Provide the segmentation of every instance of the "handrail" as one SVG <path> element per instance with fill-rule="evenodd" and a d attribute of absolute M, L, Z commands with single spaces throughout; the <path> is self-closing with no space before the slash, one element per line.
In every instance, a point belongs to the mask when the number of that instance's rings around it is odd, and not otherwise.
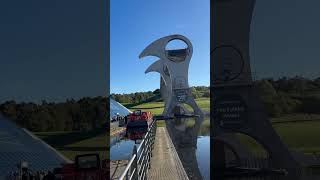
<path fill-rule="evenodd" d="M 157 125 L 155 118 L 148 129 L 148 130 L 138 148 L 134 145 L 132 156 L 124 171 L 121 175 L 119 179 L 120 180 L 131 180 L 131 179 L 135 180 L 146 179 L 147 172 L 150 168 L 151 166 L 151 162 L 152 152 L 154 145 L 155 137 Z"/>
<path fill-rule="evenodd" d="M 120 179 L 123 179 L 127 172 L 128 172 L 131 165 L 136 157 L 136 154 L 134 154 L 126 167 L 123 174 L 121 175 Z"/>

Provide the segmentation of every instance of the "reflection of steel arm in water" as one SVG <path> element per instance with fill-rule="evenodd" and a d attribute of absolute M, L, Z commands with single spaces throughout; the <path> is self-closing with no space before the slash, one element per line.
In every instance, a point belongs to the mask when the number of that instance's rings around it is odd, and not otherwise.
<path fill-rule="evenodd" d="M 166 122 L 166 125 L 168 132 L 177 151 L 180 159 L 190 179 L 202 179 L 202 178 L 198 165 L 196 155 L 197 143 L 198 133 L 200 129 L 200 126 L 203 121 L 203 118 L 197 117 L 198 118 L 178 119 L 170 120 Z M 189 126 L 185 123 L 188 121 L 194 121 L 194 125 L 193 126 Z"/>
<path fill-rule="evenodd" d="M 142 127 L 138 128 L 127 128 L 127 135 L 129 139 L 135 141 L 135 144 L 137 144 L 138 141 L 138 143 L 139 144 L 138 140 L 139 141 L 140 140 L 142 141 L 144 137 L 148 130 L 148 127 Z"/>
<path fill-rule="evenodd" d="M 121 133 L 117 135 L 110 138 L 110 147 L 111 147 L 119 143 L 120 143 L 120 141 L 124 138 L 125 134 L 126 133 Z"/>

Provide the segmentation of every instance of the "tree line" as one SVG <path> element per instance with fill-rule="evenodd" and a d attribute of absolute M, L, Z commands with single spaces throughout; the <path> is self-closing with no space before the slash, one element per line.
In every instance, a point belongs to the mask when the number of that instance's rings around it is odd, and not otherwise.
<path fill-rule="evenodd" d="M 286 114 L 299 113 L 309 113 L 320 114 L 320 77 L 313 79 L 307 78 L 300 76 L 296 76 L 294 77 L 282 77 L 277 79 L 271 78 L 266 78 L 254 81 L 254 84 L 264 105 L 266 111 L 270 117 L 278 117 Z M 149 102 L 162 101 L 159 88 L 154 91 L 142 92 L 137 93 L 123 94 L 111 94 L 111 97 L 117 101 L 124 104 L 129 104 L 127 107 L 130 107 L 130 104 L 144 103 Z M 196 86 L 192 88 L 192 93 L 195 98 L 210 98 L 210 87 L 204 86 Z"/>
<path fill-rule="evenodd" d="M 136 104 L 149 102 L 162 101 L 160 93 L 160 89 L 157 89 L 153 91 L 141 92 L 132 93 L 124 94 L 114 94 L 116 93 L 111 94 L 111 97 L 116 101 L 123 104 Z M 192 90 L 192 94 L 194 97 L 195 98 L 200 98 L 205 97 L 209 98 L 210 96 L 210 88 L 206 86 L 196 86 L 191 88 Z"/>
<path fill-rule="evenodd" d="M 87 98 L 76 100 L 70 99 L 65 102 L 59 103 L 49 102 L 43 101 L 39 104 L 31 103 L 17 103 L 14 101 L 6 101 L 0 105 L 0 113 L 13 121 L 19 125 L 35 132 L 48 131 L 86 131 L 103 127 L 109 127 L 108 114 L 109 104 L 106 97 Z M 277 79 L 267 78 L 255 81 L 254 84 L 258 91 L 261 99 L 269 116 L 276 117 L 286 114 L 297 113 L 309 113 L 320 114 L 320 78 L 312 79 L 297 76 L 289 78 L 285 77 Z M 117 101 L 124 104 L 131 104 L 147 102 L 161 101 L 160 90 L 156 89 L 155 91 L 142 92 L 126 94 L 111 94 L 111 97 Z M 210 88 L 205 86 L 192 87 L 192 93 L 195 98 L 210 97 Z"/>
<path fill-rule="evenodd" d="M 277 117 L 285 114 L 300 113 L 309 113 L 320 114 L 320 78 L 312 79 L 305 78 L 300 76 L 296 76 L 291 78 L 283 77 L 278 79 L 268 78 L 263 79 L 255 81 L 254 85 L 255 85 L 259 93 L 260 97 L 264 104 L 266 110 L 269 116 L 273 117 Z"/>
<path fill-rule="evenodd" d="M 17 103 L 14 101 L 6 101 L 0 105 L 0 113 L 7 117 L 19 125 L 31 131 L 37 132 L 60 131 L 86 131 L 91 130 L 105 126 L 109 126 L 107 115 L 107 111 L 109 104 L 106 97 L 99 97 L 91 98 L 85 97 L 87 98 L 82 98 L 77 101 L 72 99 L 69 99 L 64 102 L 60 103 L 56 103 L 43 101 L 39 104 L 31 103 Z"/>

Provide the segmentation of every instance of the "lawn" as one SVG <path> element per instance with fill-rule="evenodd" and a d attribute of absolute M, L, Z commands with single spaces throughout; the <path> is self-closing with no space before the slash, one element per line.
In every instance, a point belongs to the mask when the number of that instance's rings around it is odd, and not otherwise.
<path fill-rule="evenodd" d="M 316 152 L 320 152 L 320 122 L 318 121 L 315 121 L 311 122 L 304 122 L 292 123 L 278 124 L 274 124 L 273 126 L 278 133 L 285 144 L 290 148 L 307 153 Z"/>
<path fill-rule="evenodd" d="M 145 111 L 149 111 L 153 113 L 155 115 L 161 115 L 164 109 L 164 103 L 162 102 L 150 102 L 152 103 L 147 103 L 131 107 L 130 110 L 133 111 L 137 109 L 139 109 Z M 202 110 L 203 111 L 209 113 L 210 111 L 210 98 L 200 98 L 195 100 L 198 105 Z M 157 126 L 161 127 L 165 126 L 165 122 L 163 121 L 158 121 L 157 124 Z M 191 110 L 191 108 L 190 106 L 186 106 L 188 110 Z"/>
<path fill-rule="evenodd" d="M 145 111 L 149 111 L 153 113 L 155 115 L 161 115 L 163 111 L 164 107 L 164 103 L 162 102 L 149 102 L 151 103 L 147 103 L 131 107 L 130 110 L 133 111 L 137 109 L 140 109 Z M 198 105 L 202 110 L 202 111 L 206 112 L 210 112 L 210 98 L 200 98 L 195 100 Z M 192 108 L 187 106 L 187 107 L 190 111 L 191 109 Z"/>
<path fill-rule="evenodd" d="M 305 153 L 320 153 L 320 139 L 319 141 L 320 133 L 320 121 L 311 121 L 309 122 L 290 122 L 273 124 L 274 129 L 278 134 L 282 140 L 290 149 Z M 236 134 L 240 139 L 240 141 L 247 145 L 253 151 L 259 153 L 264 152 L 259 144 L 256 143 L 253 139 L 248 137 L 248 136 Z"/>
<path fill-rule="evenodd" d="M 154 115 L 158 115 L 162 114 L 164 107 L 164 103 L 162 102 L 149 102 L 151 103 L 147 103 L 131 107 L 129 110 L 133 111 L 139 109 L 145 111 L 149 111 L 153 113 Z"/>
<path fill-rule="evenodd" d="M 93 130 L 95 131 L 85 132 L 70 131 L 64 132 L 49 132 L 33 133 L 37 136 L 56 149 L 65 156 L 71 160 L 74 160 L 74 157 L 77 155 L 89 153 L 98 153 L 101 159 L 106 159 L 108 154 L 107 145 L 108 136 L 106 131 L 98 130 Z"/>

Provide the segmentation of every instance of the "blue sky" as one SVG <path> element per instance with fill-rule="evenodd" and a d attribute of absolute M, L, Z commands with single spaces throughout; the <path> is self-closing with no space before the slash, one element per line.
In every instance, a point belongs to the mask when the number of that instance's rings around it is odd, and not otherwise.
<path fill-rule="evenodd" d="M 111 79 L 110 83 L 111 87 L 111 92 L 123 93 L 152 90 L 159 88 L 159 75 L 155 73 L 145 75 L 143 71 L 156 59 L 152 58 L 141 60 L 138 59 L 139 53 L 150 43 L 161 37 L 172 34 L 181 34 L 186 36 L 192 41 L 194 48 L 194 53 L 190 68 L 189 79 L 190 86 L 199 85 L 209 85 L 210 74 L 209 62 L 210 54 L 209 56 L 210 17 L 209 0 L 163 0 L 159 1 L 137 0 L 132 1 L 126 0 L 111 0 L 111 33 L 110 42 Z M 257 1 L 254 9 L 251 27 L 250 38 L 250 53 L 251 69 L 259 78 L 268 77 L 272 77 L 276 78 L 285 76 L 292 77 L 297 75 L 314 78 L 320 76 L 319 70 L 320 64 L 319 57 L 320 43 L 320 38 L 319 34 L 320 28 L 319 20 L 320 12 L 318 8 L 320 5 L 320 1 L 311 1 L 307 3 L 302 0 L 272 0 L 270 1 Z"/>
<path fill-rule="evenodd" d="M 161 37 L 173 34 L 180 34 L 185 36 L 191 40 L 194 50 L 189 69 L 189 85 L 196 86 L 202 85 L 209 86 L 210 80 L 210 69 L 209 65 L 210 61 L 210 8 L 209 0 L 203 0 L 199 1 L 193 0 L 163 0 L 159 1 L 141 0 L 111 0 L 110 3 L 110 64 L 110 89 L 111 93 L 127 93 L 154 90 L 159 88 L 159 81 L 160 77 L 158 73 L 151 73 L 145 74 L 144 72 L 148 66 L 154 62 L 157 58 L 149 57 L 140 60 L 138 57 L 144 48 L 152 42 Z"/>
<path fill-rule="evenodd" d="M 42 100 L 53 101 L 65 101 L 66 98 L 73 98 L 78 99 L 84 97 L 104 96 L 107 91 L 107 50 L 107 28 L 106 24 L 107 18 L 106 14 L 107 10 L 106 1 L 95 1 L 79 0 L 55 1 L 32 0 L 30 1 L 21 0 L 17 1 L 0 1 L 0 103 L 8 100 L 12 100 L 30 102 L 38 102 Z"/>
<path fill-rule="evenodd" d="M 109 39 L 107 31 L 107 12 L 106 1 L 71 0 L 65 1 L 20 0 L 18 1 L 0 1 L 0 103 L 8 100 L 27 101 L 63 101 L 67 98 L 75 98 L 99 96 L 105 96 L 108 88 L 107 49 L 107 43 Z M 158 38 L 172 34 L 181 34 L 186 36 L 192 41 L 194 48 L 194 53 L 190 68 L 189 81 L 190 85 L 209 85 L 209 26 L 209 0 L 160 0 L 156 1 L 144 0 L 110 0 L 111 6 L 110 11 L 111 19 L 110 30 L 111 92 L 131 92 L 153 90 L 159 87 L 159 77 L 157 73 L 144 74 L 145 69 L 154 62 L 155 58 L 138 59 L 138 55 L 145 47 Z M 320 25 L 319 21 L 320 13 L 319 9 L 320 1 L 286 0 L 271 0 L 269 1 L 257 1 L 251 27 L 250 56 L 252 71 L 268 77 L 303 75 L 311 77 L 319 77 Z"/>
<path fill-rule="evenodd" d="M 257 73 L 259 77 L 274 77 L 291 76 L 299 75 L 313 78 L 320 77 L 319 69 L 320 65 L 319 57 L 320 43 L 320 25 L 319 21 L 320 13 L 319 9 L 320 1 L 308 1 L 307 3 L 303 0 L 271 0 L 267 1 L 259 0 L 256 3 L 251 26 L 250 48 L 250 58 L 252 71 Z"/>

